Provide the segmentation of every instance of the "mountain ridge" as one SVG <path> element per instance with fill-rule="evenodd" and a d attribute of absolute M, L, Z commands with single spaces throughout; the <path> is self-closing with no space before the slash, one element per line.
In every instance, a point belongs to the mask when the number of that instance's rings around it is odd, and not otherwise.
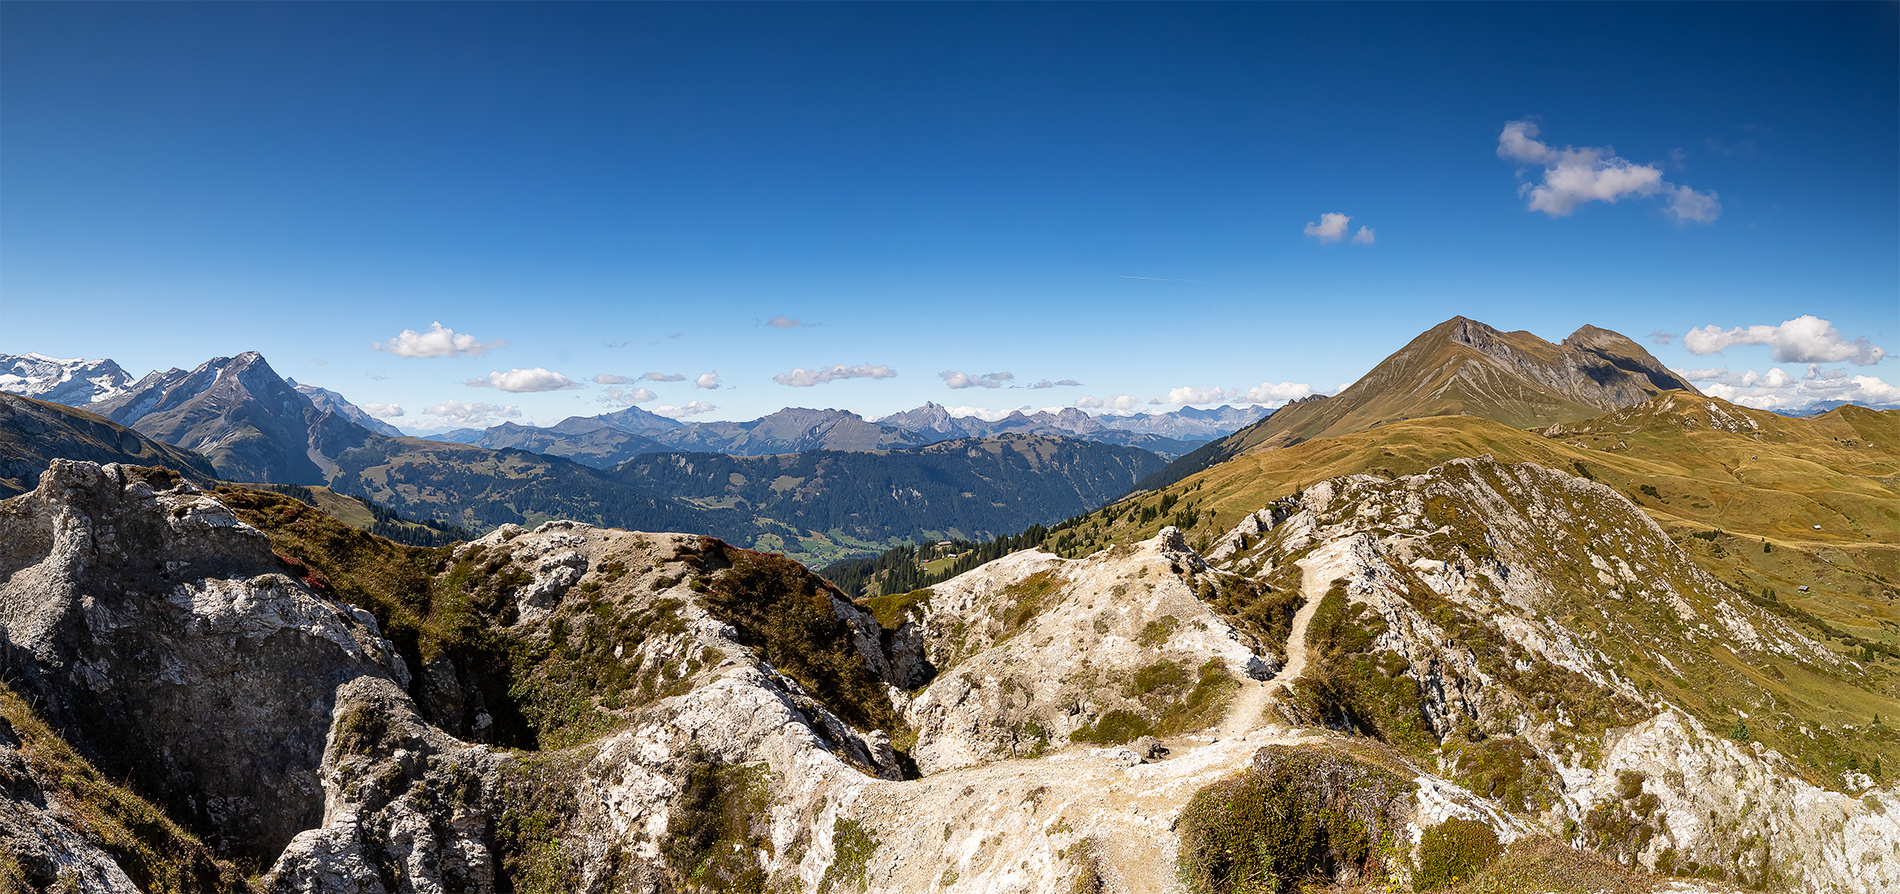
<path fill-rule="evenodd" d="M 1240 455 L 1373 428 L 1381 424 L 1428 416 L 1473 415 L 1520 428 L 1572 421 L 1643 401 L 1667 389 L 1701 393 L 1671 372 L 1633 340 L 1612 331 L 1585 325 L 1556 345 L 1525 331 L 1505 332 L 1459 315 L 1415 337 L 1335 396 L 1292 402 L 1265 418 L 1182 458 L 1143 487 L 1158 487 Z"/>

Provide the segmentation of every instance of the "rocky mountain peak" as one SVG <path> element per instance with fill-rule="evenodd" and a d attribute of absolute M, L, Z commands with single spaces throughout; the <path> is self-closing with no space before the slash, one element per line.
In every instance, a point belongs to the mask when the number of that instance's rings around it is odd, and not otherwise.
<path fill-rule="evenodd" d="M 394 426 L 371 415 L 346 399 L 340 393 L 312 385 L 297 383 L 294 379 L 286 378 L 285 382 L 291 385 L 319 410 L 335 414 L 369 430 L 392 437 L 399 437 L 404 434 Z"/>
<path fill-rule="evenodd" d="M 133 382 L 131 377 L 113 360 L 58 359 L 31 352 L 18 355 L 0 354 L 0 390 L 70 406 L 83 406 L 118 396 Z"/>
<path fill-rule="evenodd" d="M 88 408 L 154 439 L 204 454 L 226 480 L 305 484 L 324 483 L 325 465 L 341 450 L 361 444 L 372 432 L 341 416 L 317 408 L 311 399 L 277 374 L 259 352 L 248 351 L 233 357 L 217 357 L 188 372 L 175 369 L 146 376 L 119 396 Z"/>
<path fill-rule="evenodd" d="M 1427 416 L 1474 415 L 1516 427 L 1541 427 L 1583 419 L 1642 402 L 1666 390 L 1696 391 L 1627 337 L 1589 325 L 1580 329 L 1562 344 L 1552 344 L 1526 331 L 1507 332 L 1458 315 L 1422 333 L 1340 393 L 1327 400 L 1293 402 L 1191 461 L 1198 467 L 1254 449 L 1275 449 L 1308 440 L 1367 430 L 1384 423 Z"/>

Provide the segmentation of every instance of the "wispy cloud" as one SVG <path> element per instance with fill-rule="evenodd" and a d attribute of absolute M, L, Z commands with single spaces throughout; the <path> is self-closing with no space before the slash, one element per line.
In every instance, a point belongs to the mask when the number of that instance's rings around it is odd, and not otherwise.
<path fill-rule="evenodd" d="M 1614 203 L 1626 197 L 1669 196 L 1668 210 L 1680 222 L 1711 223 L 1719 217 L 1722 209 L 1716 192 L 1698 192 L 1685 185 L 1672 184 L 1663 179 L 1663 171 L 1656 166 L 1637 164 L 1616 155 L 1612 146 L 1555 148 L 1536 139 L 1541 129 L 1530 119 L 1507 122 L 1500 134 L 1496 154 L 1504 160 L 1543 167 L 1542 183 L 1523 183 L 1519 193 L 1529 196 L 1528 208 L 1556 218 L 1572 214 L 1579 205 L 1594 201 Z"/>
<path fill-rule="evenodd" d="M 444 422 L 456 427 L 486 427 L 501 419 L 520 418 L 522 414 L 518 407 L 479 402 L 471 404 L 453 400 L 449 400 L 423 409 L 423 414 L 440 418 Z"/>
<path fill-rule="evenodd" d="M 372 344 L 373 349 L 389 352 L 405 358 L 429 358 L 433 357 L 480 356 L 507 344 L 506 340 L 481 341 L 472 335 L 456 332 L 443 326 L 439 322 L 432 322 L 430 330 L 423 332 L 407 329 L 387 341 Z"/>
<path fill-rule="evenodd" d="M 671 418 L 680 418 L 712 412 L 718 409 L 716 405 L 694 400 L 680 406 L 663 405 L 654 408 L 653 413 Z"/>
<path fill-rule="evenodd" d="M 1735 403 L 1760 409 L 1783 411 L 1800 410 L 1831 402 L 1843 401 L 1875 407 L 1900 407 L 1900 387 L 1872 375 L 1849 375 L 1842 369 L 1823 369 L 1817 364 L 1810 364 L 1804 376 L 1797 377 L 1779 368 L 1770 368 L 1766 374 L 1751 370 L 1735 374 L 1727 368 L 1677 371 L 1685 378 L 1697 384 L 1704 393 Z"/>
<path fill-rule="evenodd" d="M 505 392 L 518 393 L 541 392 L 579 388 L 580 384 L 559 373 L 538 367 L 527 369 L 512 369 L 506 372 L 490 372 L 486 377 L 466 379 L 466 384 L 471 387 L 492 388 Z"/>
<path fill-rule="evenodd" d="M 767 325 L 773 328 L 785 329 L 814 326 L 818 324 L 805 322 L 797 318 L 778 316 L 765 321 Z"/>
<path fill-rule="evenodd" d="M 719 374 L 715 371 L 702 374 L 694 380 L 694 386 L 702 389 L 713 390 L 719 389 L 721 385 Z"/>
<path fill-rule="evenodd" d="M 1001 387 L 1015 377 L 1011 372 L 995 372 L 979 375 L 974 375 L 959 371 L 947 370 L 939 373 L 940 377 L 950 389 L 962 389 L 977 387 L 993 389 Z"/>
<path fill-rule="evenodd" d="M 1671 344 L 1674 339 L 1681 337 L 1677 334 L 1658 329 L 1653 331 L 1650 335 L 1653 343 L 1657 345 L 1666 346 Z"/>
<path fill-rule="evenodd" d="M 643 387 L 628 389 L 617 387 L 612 387 L 596 400 L 600 403 L 613 406 L 627 407 L 656 400 L 658 395 L 652 391 Z"/>
<path fill-rule="evenodd" d="M 685 381 L 686 377 L 682 374 L 667 374 L 653 371 L 649 371 L 642 374 L 639 378 L 644 381 L 665 382 L 676 382 Z"/>
<path fill-rule="evenodd" d="M 794 367 L 791 371 L 775 375 L 772 379 L 779 384 L 794 387 L 809 387 L 838 380 L 858 378 L 885 379 L 895 377 L 897 373 L 891 367 L 867 364 L 849 367 L 841 364 L 812 370 Z"/>
<path fill-rule="evenodd" d="M 1088 396 L 1075 400 L 1073 405 L 1079 408 L 1092 409 L 1131 410 L 1141 406 L 1144 401 L 1131 395 L 1123 394 L 1107 397 Z"/>
<path fill-rule="evenodd" d="M 636 380 L 625 376 L 602 373 L 593 377 L 593 381 L 598 384 L 609 385 L 619 385 L 628 384 Z"/>
<path fill-rule="evenodd" d="M 1351 240 L 1353 244 L 1357 244 L 1370 245 L 1375 243 L 1376 239 L 1375 231 L 1370 226 L 1361 226 L 1358 231 Z"/>
<path fill-rule="evenodd" d="M 1684 349 L 1698 356 L 1719 353 L 1738 345 L 1772 345 L 1772 359 L 1776 362 L 1814 363 L 1847 362 L 1862 366 L 1875 365 L 1890 355 L 1885 349 L 1871 344 L 1866 336 L 1848 342 L 1829 321 L 1810 315 L 1804 315 L 1775 326 L 1757 325 L 1724 330 L 1714 325 L 1692 329 L 1682 336 Z"/>
<path fill-rule="evenodd" d="M 1276 383 L 1264 382 L 1247 389 L 1214 387 L 1208 388 L 1186 386 L 1170 389 L 1164 403 L 1180 406 L 1226 402 L 1243 404 L 1276 405 L 1319 393 L 1308 384 L 1287 382 Z"/>
<path fill-rule="evenodd" d="M 1043 379 L 1035 383 L 1025 386 L 1030 389 L 1045 389 L 1057 387 L 1078 387 L 1082 385 L 1078 380 L 1068 379 L 1053 381 L 1047 379 Z"/>

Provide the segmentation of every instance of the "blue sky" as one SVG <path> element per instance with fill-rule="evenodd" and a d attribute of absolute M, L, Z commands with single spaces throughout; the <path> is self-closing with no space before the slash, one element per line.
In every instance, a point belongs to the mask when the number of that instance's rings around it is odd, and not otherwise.
<path fill-rule="evenodd" d="M 837 406 L 876 416 L 925 402 L 989 408 L 1280 398 L 1348 383 L 1421 330 L 1457 314 L 1558 340 L 1586 322 L 1624 332 L 1726 396 L 1765 405 L 1833 396 L 1900 399 L 1890 351 L 1900 350 L 1900 5 L 1868 4 L 901 4 L 9 4 L 0 5 L 0 352 L 115 358 L 135 374 L 255 348 L 280 372 L 369 404 L 402 406 L 401 426 L 555 421 L 628 403 L 694 419 L 746 419 L 786 406 Z M 439 324 L 464 338 L 403 339 Z"/>

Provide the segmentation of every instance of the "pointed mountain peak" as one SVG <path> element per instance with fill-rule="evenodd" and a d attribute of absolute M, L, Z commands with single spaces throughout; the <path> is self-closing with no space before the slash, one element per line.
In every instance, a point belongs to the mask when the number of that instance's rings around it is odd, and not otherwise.
<path fill-rule="evenodd" d="M 1456 316 L 1419 335 L 1341 393 L 1328 400 L 1290 403 L 1260 423 L 1236 434 L 1225 455 L 1362 431 L 1390 421 L 1438 415 L 1474 415 L 1520 428 L 1576 421 L 1646 401 L 1662 392 L 1677 389 L 1693 394 L 1696 390 L 1624 335 L 1592 326 L 1582 327 L 1562 344 L 1552 344 L 1527 331 L 1505 332 L 1477 320 Z"/>

